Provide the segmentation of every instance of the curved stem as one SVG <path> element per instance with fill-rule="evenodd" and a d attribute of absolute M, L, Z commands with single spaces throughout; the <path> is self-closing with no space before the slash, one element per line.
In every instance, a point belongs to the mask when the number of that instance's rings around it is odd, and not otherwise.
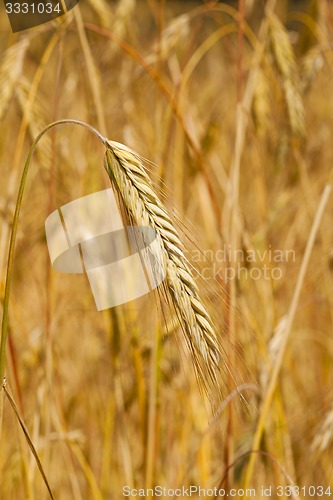
<path fill-rule="evenodd" d="M 28 172 L 32 157 L 39 141 L 47 131 L 59 125 L 72 124 L 82 126 L 87 128 L 97 136 L 105 146 L 107 138 L 103 137 L 96 129 L 84 122 L 72 119 L 63 119 L 54 122 L 46 126 L 38 135 L 34 141 L 30 149 L 23 171 L 19 188 L 13 221 L 8 254 L 6 277 L 5 289 L 3 307 L 3 312 L 1 338 L 0 351 L 0 381 L 2 381 L 4 377 L 5 367 L 6 344 L 8 329 L 8 314 L 10 293 L 13 269 L 13 265 L 19 216 Z M 1 428 L 2 415 L 0 415 L 0 426 Z"/>

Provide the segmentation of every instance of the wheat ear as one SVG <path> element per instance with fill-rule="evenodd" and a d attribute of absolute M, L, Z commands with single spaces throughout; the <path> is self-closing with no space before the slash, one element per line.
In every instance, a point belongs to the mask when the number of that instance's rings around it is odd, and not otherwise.
<path fill-rule="evenodd" d="M 306 128 L 305 123 L 305 114 L 303 100 L 299 88 L 299 82 L 298 69 L 292 46 L 287 31 L 279 19 L 275 14 L 271 14 L 270 21 L 271 31 L 270 29 L 273 54 L 276 65 L 282 79 L 282 85 L 284 97 L 286 103 L 291 131 L 297 136 L 304 136 Z"/>
<path fill-rule="evenodd" d="M 216 335 L 208 312 L 200 299 L 197 286 L 194 280 L 186 258 L 183 251 L 183 246 L 171 219 L 162 203 L 154 190 L 150 179 L 139 156 L 125 146 L 115 142 L 107 141 L 106 146 L 105 168 L 111 180 L 121 195 L 126 210 L 135 223 L 141 226 L 149 226 L 154 228 L 160 243 L 166 272 L 166 285 L 178 315 L 182 321 L 185 337 L 194 359 L 194 363 L 201 381 L 206 382 L 205 374 L 209 375 L 210 381 L 216 382 L 216 374 L 220 357 L 220 350 Z"/>

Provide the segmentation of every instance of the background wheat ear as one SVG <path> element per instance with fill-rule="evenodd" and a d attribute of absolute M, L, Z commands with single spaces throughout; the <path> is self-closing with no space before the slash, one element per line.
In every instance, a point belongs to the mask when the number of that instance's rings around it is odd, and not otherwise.
<path fill-rule="evenodd" d="M 151 181 L 146 172 L 140 156 L 121 144 L 108 140 L 105 161 L 105 168 L 113 184 L 120 195 L 130 219 L 140 226 L 150 226 L 154 228 L 160 243 L 161 250 L 166 272 L 166 286 L 176 310 L 178 316 L 181 321 L 187 344 L 191 351 L 199 380 L 207 388 L 212 384 L 216 384 L 216 378 L 221 352 L 210 316 L 200 297 L 197 285 L 194 280 L 187 260 L 184 254 L 182 242 L 174 225 L 163 204 L 155 192 Z"/>
<path fill-rule="evenodd" d="M 300 86 L 298 70 L 296 60 L 287 30 L 277 16 L 273 14 L 270 17 L 270 37 L 272 48 L 273 58 L 282 82 L 282 89 L 289 119 L 290 128 L 293 134 L 300 137 L 305 135 L 306 131 L 304 106 L 302 96 L 300 92 Z"/>

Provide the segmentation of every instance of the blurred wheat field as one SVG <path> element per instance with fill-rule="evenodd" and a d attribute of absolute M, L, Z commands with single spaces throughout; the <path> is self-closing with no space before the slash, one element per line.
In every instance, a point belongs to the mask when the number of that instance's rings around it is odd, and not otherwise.
<path fill-rule="evenodd" d="M 212 316 L 223 352 L 218 387 L 203 392 L 173 307 L 160 306 L 158 292 L 104 312 L 97 312 L 86 275 L 60 274 L 51 268 L 43 225 L 50 212 L 74 199 L 111 186 L 103 166 L 104 147 L 85 129 L 68 125 L 50 130 L 40 141 L 28 176 L 19 223 L 9 315 L 9 337 L 6 362 L 6 381 L 41 461 L 55 499 L 121 499 L 124 486 L 139 489 L 161 485 L 171 489 L 193 485 L 205 488 L 256 488 L 256 498 L 262 498 L 261 487 L 297 485 L 306 489 L 292 497 L 311 498 L 310 486 L 332 487 L 333 467 L 333 274 L 332 184 L 333 149 L 332 52 L 333 8 L 329 1 L 287 2 L 202 2 L 118 0 L 88 0 L 59 19 L 25 32 L 13 34 L 3 11 L 0 17 L 0 150 L 1 172 L 0 195 L 0 278 L 3 298 L 9 239 L 20 178 L 27 153 L 36 135 L 49 123 L 62 118 L 80 119 L 96 127 L 105 137 L 125 144 L 146 158 L 153 183 L 179 228 L 202 296 Z M 0 458 L 0 499 L 48 499 L 48 493 L 8 399 L 5 395 Z"/>

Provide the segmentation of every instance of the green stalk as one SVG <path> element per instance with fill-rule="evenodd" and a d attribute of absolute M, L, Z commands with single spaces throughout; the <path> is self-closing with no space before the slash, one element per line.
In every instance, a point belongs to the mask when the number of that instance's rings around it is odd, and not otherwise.
<path fill-rule="evenodd" d="M 34 141 L 30 149 L 23 171 L 20 183 L 13 221 L 13 223 L 10 240 L 7 264 L 5 289 L 3 305 L 3 312 L 1 338 L 0 351 L 0 377 L 1 385 L 4 378 L 5 368 L 6 346 L 8 331 L 8 314 L 10 294 L 11 285 L 13 270 L 13 266 L 16 240 L 19 216 L 28 172 L 33 154 L 39 141 L 47 131 L 58 125 L 73 124 L 82 126 L 87 128 L 91 131 L 105 144 L 107 139 L 100 134 L 97 130 L 84 122 L 72 119 L 62 119 L 54 122 L 46 126 L 39 134 Z M 2 406 L 0 403 L 0 429 L 2 426 Z"/>

